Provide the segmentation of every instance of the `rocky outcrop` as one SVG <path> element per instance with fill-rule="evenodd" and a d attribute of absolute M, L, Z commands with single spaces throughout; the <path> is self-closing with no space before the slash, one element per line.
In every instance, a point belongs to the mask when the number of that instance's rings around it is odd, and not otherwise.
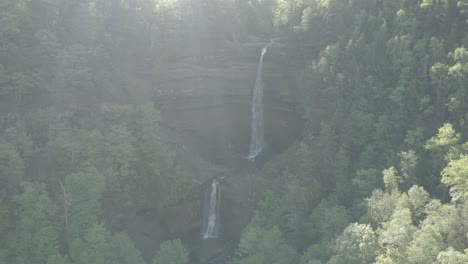
<path fill-rule="evenodd" d="M 273 48 L 265 58 L 264 78 L 265 82 L 264 119 L 266 149 L 255 164 L 245 159 L 249 151 L 251 116 L 251 97 L 260 51 L 265 43 L 250 43 L 240 46 L 234 47 L 205 56 L 195 57 L 182 57 L 166 65 L 164 70 L 158 74 L 164 78 L 156 85 L 154 93 L 154 104 L 160 109 L 162 129 L 166 139 L 184 147 L 200 159 L 206 168 L 206 172 L 191 180 L 201 184 L 187 200 L 162 212 L 157 216 L 140 216 L 129 224 L 128 229 L 132 237 L 147 259 L 151 260 L 159 244 L 165 240 L 180 238 L 190 250 L 192 263 L 217 263 L 232 254 L 238 243 L 243 229 L 249 223 L 257 199 L 256 190 L 265 183 L 265 179 L 256 167 L 265 160 L 283 151 L 295 140 L 301 136 L 302 121 L 293 108 L 282 100 L 277 91 L 281 91 L 283 75 L 280 67 L 272 63 L 273 59 L 280 60 L 281 55 Z M 218 241 L 203 240 L 201 236 L 203 221 L 203 207 L 204 195 L 212 178 L 220 178 L 221 200 L 221 229 Z"/>

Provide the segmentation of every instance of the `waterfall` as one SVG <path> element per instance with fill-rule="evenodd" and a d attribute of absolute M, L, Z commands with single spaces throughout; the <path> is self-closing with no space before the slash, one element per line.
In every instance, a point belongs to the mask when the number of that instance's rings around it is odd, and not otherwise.
<path fill-rule="evenodd" d="M 214 239 L 218 237 L 219 225 L 219 207 L 221 194 L 219 188 L 219 183 L 217 179 L 214 179 L 211 184 L 211 186 L 205 197 L 205 221 L 202 235 L 204 239 Z"/>
<path fill-rule="evenodd" d="M 262 77 L 263 59 L 269 45 L 269 44 L 262 49 L 259 63 L 257 67 L 257 70 L 252 102 L 252 118 L 251 135 L 250 152 L 246 159 L 252 160 L 256 158 L 264 148 L 264 136 L 263 103 L 263 84 Z"/>

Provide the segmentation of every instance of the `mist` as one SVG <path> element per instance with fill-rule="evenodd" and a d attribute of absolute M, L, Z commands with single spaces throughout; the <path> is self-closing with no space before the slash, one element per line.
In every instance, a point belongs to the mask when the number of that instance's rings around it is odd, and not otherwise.
<path fill-rule="evenodd" d="M 0 263 L 77 264 L 255 264 L 468 263 L 468 2 L 464 0 L 157 0 L 0 0 Z"/>

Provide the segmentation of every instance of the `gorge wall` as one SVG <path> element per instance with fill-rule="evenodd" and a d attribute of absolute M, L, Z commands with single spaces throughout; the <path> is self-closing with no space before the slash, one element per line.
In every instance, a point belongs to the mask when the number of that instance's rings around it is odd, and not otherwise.
<path fill-rule="evenodd" d="M 200 185 L 186 201 L 164 211 L 162 220 L 156 221 L 157 217 L 148 215 L 139 219 L 128 227 L 131 236 L 149 261 L 158 244 L 165 240 L 180 238 L 189 249 L 193 263 L 205 263 L 210 260 L 230 253 L 237 246 L 243 229 L 250 219 L 255 205 L 255 191 L 257 186 L 261 185 L 264 178 L 258 169 L 262 164 L 273 156 L 283 151 L 302 134 L 302 119 L 288 103 L 287 97 L 281 93 L 287 82 L 287 77 L 283 72 L 281 45 L 272 45 L 264 59 L 263 79 L 264 83 L 264 117 L 265 149 L 254 163 L 245 159 L 249 152 L 252 116 L 252 96 L 260 50 L 264 47 L 264 43 L 252 43 L 202 56 L 182 56 L 169 64 L 158 74 L 162 81 L 154 85 L 154 103 L 161 113 L 161 126 L 167 140 L 181 145 L 205 162 L 206 173 L 194 179 Z M 211 179 L 220 177 L 219 188 L 222 195 L 220 199 L 220 219 L 222 223 L 217 241 L 203 240 L 202 233 L 204 222 L 203 212 L 205 195 L 211 184 Z"/>

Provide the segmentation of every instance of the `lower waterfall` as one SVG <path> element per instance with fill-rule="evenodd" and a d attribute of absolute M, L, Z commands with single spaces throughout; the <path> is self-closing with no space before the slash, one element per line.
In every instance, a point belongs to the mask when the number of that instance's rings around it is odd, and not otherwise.
<path fill-rule="evenodd" d="M 215 239 L 218 237 L 220 221 L 219 216 L 219 210 L 221 193 L 219 189 L 219 181 L 216 179 L 214 179 L 211 184 L 209 191 L 205 194 L 205 213 L 203 230 L 202 235 L 203 239 Z"/>

